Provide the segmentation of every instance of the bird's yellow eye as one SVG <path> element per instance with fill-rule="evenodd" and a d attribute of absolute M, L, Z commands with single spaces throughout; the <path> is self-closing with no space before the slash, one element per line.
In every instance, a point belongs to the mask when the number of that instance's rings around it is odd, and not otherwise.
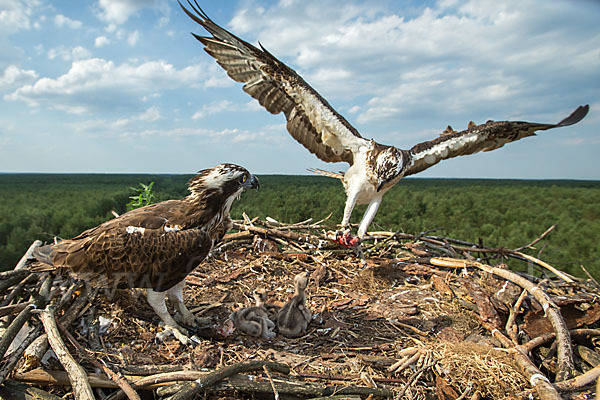
<path fill-rule="evenodd" d="M 247 178 L 246 174 L 245 176 L 244 174 L 241 179 L 241 182 L 244 183 L 246 182 Z"/>

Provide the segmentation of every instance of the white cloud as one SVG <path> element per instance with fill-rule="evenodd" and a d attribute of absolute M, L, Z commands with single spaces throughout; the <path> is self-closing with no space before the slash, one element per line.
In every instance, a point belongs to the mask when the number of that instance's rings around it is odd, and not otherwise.
<path fill-rule="evenodd" d="M 153 106 L 140 113 L 127 117 L 121 117 L 111 120 L 107 119 L 91 120 L 85 120 L 68 124 L 73 127 L 74 131 L 81 134 L 104 136 L 114 134 L 115 131 L 121 131 L 124 129 L 130 129 L 130 127 L 139 125 L 139 121 L 150 123 L 154 122 L 163 118 L 158 107 Z"/>
<path fill-rule="evenodd" d="M 83 60 L 74 61 L 69 71 L 65 74 L 55 79 L 45 77 L 37 80 L 34 84 L 25 85 L 19 88 L 11 94 L 3 96 L 5 100 L 21 100 L 32 106 L 44 105 L 50 108 L 59 109 L 78 114 L 100 109 L 108 110 L 116 108 L 114 104 L 118 103 L 131 107 L 137 104 L 141 96 L 148 96 L 158 91 L 202 84 L 203 72 L 199 66 L 189 66 L 178 70 L 172 65 L 163 61 L 150 61 L 142 63 L 124 63 L 116 66 L 114 62 L 98 58 L 92 58 Z"/>
<path fill-rule="evenodd" d="M 29 4 L 23 4 L 19 1 L 15 0 L 3 0 L 0 3 L 0 33 L 11 34 L 21 30 L 29 30 L 31 27 L 31 23 L 30 19 L 34 9 L 38 6 L 37 2 L 32 2 Z"/>
<path fill-rule="evenodd" d="M 33 28 L 36 30 L 41 30 L 42 28 L 43 23 L 46 21 L 46 16 L 43 15 L 39 17 L 38 20 L 33 23 Z"/>
<path fill-rule="evenodd" d="M 167 0 L 99 0 L 100 11 L 99 16 L 102 20 L 112 24 L 120 25 L 124 23 L 134 14 L 144 8 L 149 8 L 157 10 L 163 13 L 168 13 L 169 9 Z"/>
<path fill-rule="evenodd" d="M 116 32 L 118 28 L 116 24 L 112 23 L 108 24 L 105 29 L 107 31 L 105 32 L 111 33 Z"/>
<path fill-rule="evenodd" d="M 110 43 L 110 40 L 105 36 L 100 36 L 95 39 L 95 47 L 102 47 Z"/>
<path fill-rule="evenodd" d="M 243 104 L 236 104 L 228 100 L 214 101 L 210 103 L 204 105 L 197 111 L 193 114 L 192 119 L 200 119 L 219 113 L 229 113 L 239 111 L 250 111 L 254 112 L 263 110 L 262 106 L 255 100 L 253 99 Z"/>
<path fill-rule="evenodd" d="M 258 132 L 243 130 L 237 128 L 217 130 L 201 128 L 175 128 L 171 129 L 158 129 L 132 130 L 121 133 L 120 137 L 124 139 L 142 139 L 154 137 L 185 138 L 198 137 L 207 139 L 212 143 L 228 143 L 251 142 L 255 143 L 259 141 L 272 144 L 280 135 L 271 136 L 265 132 L 258 131 Z"/>
<path fill-rule="evenodd" d="M 135 119 L 148 122 L 153 122 L 158 120 L 162 118 L 160 111 L 157 107 L 154 106 L 147 109 L 147 110 L 135 117 Z"/>
<path fill-rule="evenodd" d="M 209 104 L 203 105 L 200 110 L 193 114 L 192 119 L 196 120 L 197 119 L 201 119 L 206 117 L 210 115 L 222 112 L 230 112 L 235 109 L 234 105 L 229 101 L 223 100 L 221 101 L 216 101 Z"/>
<path fill-rule="evenodd" d="M 140 37 L 140 34 L 138 30 L 135 30 L 135 31 L 129 34 L 127 40 L 129 46 L 135 46 L 135 45 L 138 41 Z"/>
<path fill-rule="evenodd" d="M 13 88 L 27 84 L 33 81 L 37 78 L 37 73 L 32 70 L 27 70 L 21 69 L 14 65 L 10 65 L 5 69 L 3 73 L 0 77 L 0 91 L 5 91 L 10 88 Z"/>
<path fill-rule="evenodd" d="M 391 123 L 412 115 L 421 115 L 423 110 L 449 116 L 461 113 L 486 113 L 518 103 L 522 107 L 539 107 L 547 97 L 562 94 L 561 103 L 577 101 L 570 86 L 593 79 L 600 68 L 598 53 L 599 34 L 590 29 L 593 23 L 592 15 L 581 20 L 582 12 L 568 2 L 557 1 L 542 9 L 538 0 L 496 2 L 492 0 L 448 1 L 425 6 L 408 8 L 401 2 L 387 4 L 392 10 L 382 8 L 384 3 L 350 4 L 342 9 L 333 1 L 307 2 L 281 2 L 269 8 L 258 7 L 252 2 L 238 12 L 229 23 L 233 32 L 252 42 L 260 41 L 269 51 L 303 75 L 307 81 L 334 105 L 342 100 L 342 107 L 357 112 L 356 105 L 361 107 L 357 122 L 364 123 L 382 120 Z M 572 27 L 573 20 L 580 20 L 579 28 Z M 488 116 L 497 118 L 503 115 L 494 114 Z"/>
<path fill-rule="evenodd" d="M 84 59 L 88 58 L 92 55 L 90 51 L 81 46 L 77 46 L 72 48 L 68 48 L 63 46 L 58 47 L 53 49 L 48 50 L 48 59 L 52 60 L 56 58 L 60 58 L 65 61 L 75 61 Z"/>
<path fill-rule="evenodd" d="M 61 14 L 57 14 L 54 18 L 54 22 L 57 27 L 61 28 L 65 26 L 66 26 L 72 29 L 78 29 L 82 27 L 82 22 L 78 20 L 74 20 L 67 17 Z"/>
<path fill-rule="evenodd" d="M 168 25 L 170 19 L 168 16 L 164 16 L 160 18 L 159 17 L 158 23 L 158 27 L 161 28 L 166 26 L 167 25 Z"/>

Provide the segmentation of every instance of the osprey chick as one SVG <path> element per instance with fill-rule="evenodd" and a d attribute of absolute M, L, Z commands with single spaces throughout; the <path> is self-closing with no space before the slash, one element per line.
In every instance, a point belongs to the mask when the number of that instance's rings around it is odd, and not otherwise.
<path fill-rule="evenodd" d="M 196 319 L 183 302 L 184 278 L 205 259 L 214 244 L 231 228 L 230 209 L 233 201 L 249 188 L 259 188 L 259 180 L 244 168 L 233 164 L 222 164 L 213 168 L 202 170 L 188 182 L 189 195 L 181 200 L 170 200 L 136 209 L 83 232 L 75 238 L 39 248 L 33 253 L 37 261 L 31 266 L 31 270 L 54 270 L 67 273 L 78 279 L 84 280 L 95 286 L 113 289 L 120 288 L 147 288 L 147 300 L 165 324 L 181 342 L 187 342 L 187 333 L 168 313 L 165 302 L 166 293 L 181 315 L 184 324 L 195 325 Z"/>
<path fill-rule="evenodd" d="M 342 182 L 347 195 L 342 223 L 343 228 L 348 227 L 355 204 L 369 204 L 358 229 L 358 237 L 362 239 L 375 216 L 384 194 L 402 178 L 422 171 L 446 159 L 469 154 L 497 149 L 510 142 L 534 135 L 536 131 L 571 125 L 580 121 L 588 112 L 589 106 L 580 106 L 568 117 L 556 124 L 505 121 L 497 122 L 490 121 L 480 126 L 470 122 L 467 130 L 457 132 L 449 129 L 435 139 L 417 144 L 410 149 L 404 150 L 363 138 L 358 131 L 292 69 L 280 61 L 261 46 L 257 48 L 214 23 L 198 5 L 194 6 L 188 1 L 192 11 L 179 4 L 188 15 L 210 33 L 213 37 L 193 36 L 205 45 L 205 51 L 214 58 L 233 80 L 244 83 L 243 90 L 255 99 L 272 114 L 284 113 L 287 121 L 287 129 L 291 136 L 322 161 L 329 162 L 347 162 L 350 166 L 344 175 L 335 174 Z M 346 238 L 346 243 L 352 245 L 358 241 Z"/>

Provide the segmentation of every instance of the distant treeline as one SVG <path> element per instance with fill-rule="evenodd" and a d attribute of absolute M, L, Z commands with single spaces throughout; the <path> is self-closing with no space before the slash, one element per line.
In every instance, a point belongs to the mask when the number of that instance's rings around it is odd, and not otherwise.
<path fill-rule="evenodd" d="M 573 274 L 582 276 L 581 264 L 596 275 L 600 275 L 600 181 L 479 180 L 467 179 L 423 179 L 407 178 L 388 192 L 370 229 L 418 233 L 437 228 L 434 234 L 475 242 L 482 240 L 484 245 L 514 248 L 527 244 L 554 223 L 559 225 L 537 248 L 542 258 Z M 192 175 L 90 174 L 0 174 L 0 270 L 12 269 L 34 239 L 49 241 L 55 236 L 69 238 L 112 217 L 111 211 L 124 212 L 135 187 L 153 182 L 158 201 L 186 196 L 187 192 L 185 184 Z M 290 176 L 269 175 L 260 177 L 261 190 L 248 192 L 232 208 L 232 218 L 241 218 L 242 211 L 250 216 L 271 217 L 284 222 L 298 222 L 309 218 L 320 219 L 331 213 L 331 228 L 341 221 L 345 199 L 344 191 L 339 181 L 319 176 Z M 352 223 L 360 222 L 364 208 L 359 206 L 353 214 Z"/>

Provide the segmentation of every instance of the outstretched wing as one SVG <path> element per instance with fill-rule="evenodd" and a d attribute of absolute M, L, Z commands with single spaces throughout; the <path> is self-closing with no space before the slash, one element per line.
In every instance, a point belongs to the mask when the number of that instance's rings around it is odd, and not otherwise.
<path fill-rule="evenodd" d="M 312 153 L 325 162 L 347 162 L 352 165 L 353 161 L 353 154 L 365 141 L 354 127 L 339 114 L 312 88 L 293 70 L 278 60 L 261 46 L 259 49 L 234 35 L 212 21 L 195 2 L 195 6 L 187 0 L 193 12 L 180 5 L 187 15 L 207 30 L 213 37 L 194 36 L 205 45 L 205 51 L 212 56 L 233 80 L 244 83 L 243 90 L 259 101 L 260 104 L 273 114 L 284 113 L 287 120 L 287 129 L 292 136 Z"/>
<path fill-rule="evenodd" d="M 517 121 L 489 121 L 484 124 L 471 127 L 463 131 L 444 134 L 435 139 L 417 144 L 410 150 L 413 162 L 404 176 L 411 175 L 422 171 L 434 165 L 443 160 L 463 155 L 473 154 L 482 151 L 490 151 L 501 147 L 507 143 L 519 140 L 526 137 L 535 135 L 536 131 L 572 125 L 584 118 L 588 112 L 589 105 L 580 106 L 569 116 L 556 124 L 548 124 Z"/>

